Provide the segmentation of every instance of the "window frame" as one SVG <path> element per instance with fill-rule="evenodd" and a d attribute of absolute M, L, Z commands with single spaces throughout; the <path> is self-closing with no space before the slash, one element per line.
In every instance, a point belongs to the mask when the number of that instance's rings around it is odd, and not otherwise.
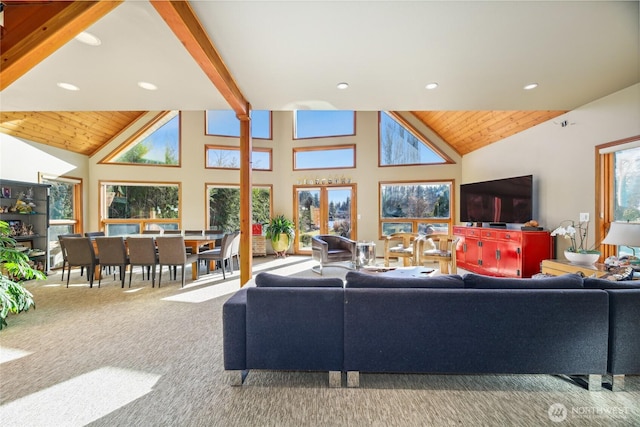
<path fill-rule="evenodd" d="M 600 213 L 596 215 L 595 242 L 601 242 L 606 235 L 611 223 L 615 221 L 615 205 L 614 201 L 615 193 L 615 153 L 626 148 L 623 146 L 640 141 L 640 135 L 636 135 L 631 137 L 602 144 L 595 147 L 596 173 L 596 202 L 595 211 Z M 607 258 L 610 256 L 617 256 L 617 247 L 610 245 L 601 245 L 601 258 Z"/>
<path fill-rule="evenodd" d="M 209 150 L 221 150 L 234 151 L 238 152 L 238 156 L 240 159 L 240 147 L 222 145 L 214 144 L 206 144 L 205 147 L 204 165 L 205 169 L 237 170 L 241 167 L 208 166 L 209 154 Z M 269 147 L 259 147 L 253 146 L 252 149 L 252 156 L 254 152 L 264 152 L 268 153 L 269 157 L 269 164 L 267 168 L 260 168 L 252 167 L 253 171 L 273 171 L 273 149 Z"/>
<path fill-rule="evenodd" d="M 234 111 L 232 110 L 204 110 L 205 120 L 205 125 L 204 134 L 207 136 L 211 136 L 229 138 L 234 138 L 238 139 L 240 136 L 211 133 L 209 133 L 209 127 L 208 122 L 209 118 L 208 115 L 208 111 Z M 269 135 L 267 138 L 251 136 L 252 139 L 261 140 L 273 140 L 273 115 L 271 110 L 251 110 L 251 112 L 256 111 L 264 111 L 268 112 L 269 118 Z M 240 130 L 240 123 L 238 128 Z"/>
<path fill-rule="evenodd" d="M 413 125 L 410 123 L 396 111 L 378 111 L 378 167 L 395 167 L 416 166 L 433 165 L 431 166 L 455 164 L 454 160 L 432 142 Z M 382 123 L 382 114 L 387 114 L 388 116 L 425 145 L 430 150 L 443 159 L 443 162 L 432 163 L 416 163 L 394 164 L 382 164 L 382 131 L 381 127 Z"/>
<path fill-rule="evenodd" d="M 408 180 L 378 181 L 378 231 L 379 239 L 384 240 L 386 235 L 383 232 L 383 224 L 392 223 L 411 224 L 412 233 L 419 233 L 420 224 L 424 223 L 441 224 L 446 224 L 448 228 L 449 234 L 453 233 L 455 205 L 455 179 L 439 179 L 437 180 Z M 449 185 L 450 189 L 449 196 L 449 218 L 418 218 L 414 217 L 398 218 L 382 218 L 382 189 L 384 185 L 429 185 L 431 184 L 440 184 Z"/>
<path fill-rule="evenodd" d="M 163 167 L 180 168 L 182 161 L 182 112 L 178 110 L 167 110 L 159 113 L 146 124 L 107 155 L 98 162 L 98 164 L 125 166 Z M 178 161 L 176 165 L 168 164 L 129 163 L 127 162 L 116 162 L 111 160 L 116 158 L 126 149 L 133 144 L 139 143 L 138 139 L 140 139 L 163 119 L 169 114 L 174 113 L 172 112 L 177 111 L 178 121 L 178 150 L 177 148 Z M 173 117 L 165 123 L 159 126 L 156 130 L 163 126 L 174 118 Z M 153 133 L 152 131 L 149 135 Z"/>
<path fill-rule="evenodd" d="M 181 229 L 182 217 L 182 183 L 173 181 L 157 181 L 107 180 L 99 180 L 98 184 L 99 188 L 99 229 L 108 234 L 108 224 L 116 224 L 125 225 L 127 224 L 138 225 L 140 231 L 147 229 L 147 225 L 157 224 L 162 228 L 174 228 L 165 226 L 175 224 L 177 229 Z M 111 185 L 132 186 L 178 186 L 178 218 L 129 218 L 115 219 L 107 218 L 106 211 L 107 206 L 106 203 L 107 196 L 106 191 L 106 187 Z"/>
<path fill-rule="evenodd" d="M 342 145 L 314 146 L 300 147 L 293 147 L 292 152 L 292 169 L 295 171 L 324 170 L 331 169 L 356 169 L 356 144 L 344 144 Z M 353 153 L 352 154 L 353 166 L 328 166 L 324 167 L 302 168 L 297 167 L 297 160 L 296 155 L 301 152 L 323 151 L 338 150 L 345 150 L 348 149 L 352 149 Z"/>
<path fill-rule="evenodd" d="M 292 140 L 304 140 L 326 138 L 332 138 L 351 137 L 356 136 L 357 131 L 356 124 L 356 110 L 293 110 L 293 119 Z M 349 134 L 324 135 L 320 136 L 297 137 L 297 115 L 299 111 L 350 111 L 353 116 L 353 133 Z"/>

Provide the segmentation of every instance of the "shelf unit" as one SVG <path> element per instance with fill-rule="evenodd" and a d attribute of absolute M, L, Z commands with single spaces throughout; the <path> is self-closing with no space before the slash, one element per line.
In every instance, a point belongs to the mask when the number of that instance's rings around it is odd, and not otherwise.
<path fill-rule="evenodd" d="M 15 235 L 12 236 L 16 241 L 18 247 L 28 247 L 25 251 L 33 263 L 34 267 L 46 273 L 48 269 L 49 251 L 49 191 L 50 185 L 44 184 L 15 181 L 0 179 L 0 220 L 7 222 L 15 231 Z M 16 208 L 20 199 L 30 207 L 30 212 L 19 212 Z"/>

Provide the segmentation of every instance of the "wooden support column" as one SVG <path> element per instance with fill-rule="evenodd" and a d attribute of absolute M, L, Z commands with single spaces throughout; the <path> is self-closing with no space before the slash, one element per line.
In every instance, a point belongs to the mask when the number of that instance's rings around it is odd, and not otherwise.
<path fill-rule="evenodd" d="M 237 116 L 240 121 L 240 229 L 241 233 L 240 248 L 240 283 L 243 287 L 252 277 L 252 170 L 252 142 L 250 130 L 250 119 L 249 114 L 243 115 L 238 114 Z M 250 106 L 248 106 L 246 111 L 250 111 Z"/>

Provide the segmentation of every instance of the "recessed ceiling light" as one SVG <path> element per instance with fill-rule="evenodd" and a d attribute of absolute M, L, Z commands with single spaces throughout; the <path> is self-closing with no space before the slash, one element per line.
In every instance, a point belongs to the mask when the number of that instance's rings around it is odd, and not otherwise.
<path fill-rule="evenodd" d="M 437 82 L 430 82 L 432 83 L 428 83 L 425 87 L 426 89 L 431 90 L 435 89 L 439 86 Z"/>
<path fill-rule="evenodd" d="M 58 81 L 57 86 L 66 90 L 73 91 L 79 91 L 80 89 L 80 88 L 72 84 L 64 82 L 59 82 Z"/>
<path fill-rule="evenodd" d="M 85 44 L 92 46 L 97 46 L 101 45 L 101 41 L 99 38 L 92 34 L 88 32 L 82 32 L 75 36 L 76 40 Z"/>
<path fill-rule="evenodd" d="M 525 85 L 523 89 L 526 90 L 530 90 L 534 89 L 538 87 L 538 83 L 530 83 L 526 85 Z"/>
<path fill-rule="evenodd" d="M 349 86 L 349 84 L 345 82 L 342 82 L 337 84 L 337 88 L 341 90 L 347 89 Z"/>
<path fill-rule="evenodd" d="M 154 84 L 147 82 L 141 81 L 137 83 L 139 87 L 140 87 L 146 90 L 153 91 L 158 89 L 158 87 Z"/>

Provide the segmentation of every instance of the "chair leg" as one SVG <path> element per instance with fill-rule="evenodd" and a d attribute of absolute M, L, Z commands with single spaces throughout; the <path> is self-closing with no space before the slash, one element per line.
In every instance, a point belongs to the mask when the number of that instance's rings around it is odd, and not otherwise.
<path fill-rule="evenodd" d="M 156 267 L 157 266 L 153 265 L 152 274 L 152 279 L 151 277 L 152 283 L 152 288 L 155 287 L 155 281 L 156 271 Z"/>
<path fill-rule="evenodd" d="M 159 267 L 159 274 L 158 287 L 160 287 L 161 281 L 161 279 L 163 267 L 161 264 Z"/>
<path fill-rule="evenodd" d="M 71 269 L 71 265 L 68 265 L 67 282 L 67 287 L 66 285 L 67 289 L 69 286 L 69 282 Z"/>
<path fill-rule="evenodd" d="M 132 265 L 130 269 L 129 284 L 129 289 L 131 286 L 131 279 L 133 272 L 133 267 Z M 142 275 L 144 280 L 144 267 L 142 267 L 143 271 L 143 274 Z"/>

